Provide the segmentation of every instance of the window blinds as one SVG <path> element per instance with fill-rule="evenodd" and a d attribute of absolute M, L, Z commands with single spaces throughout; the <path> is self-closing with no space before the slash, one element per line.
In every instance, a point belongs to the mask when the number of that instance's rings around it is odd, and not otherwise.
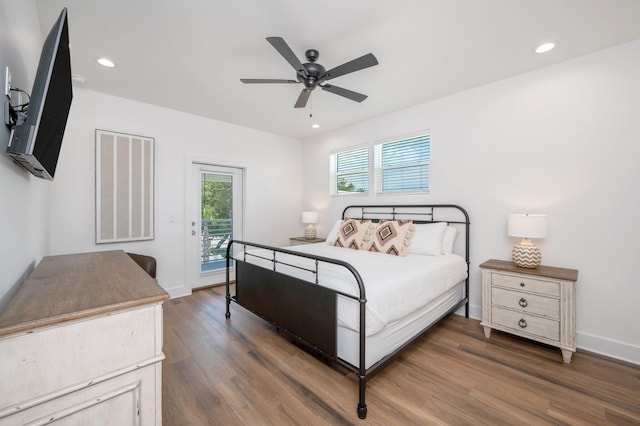
<path fill-rule="evenodd" d="M 330 188 L 333 195 L 347 193 L 367 193 L 369 188 L 369 146 L 356 149 L 337 153 L 331 155 L 331 183 Z"/>
<path fill-rule="evenodd" d="M 409 138 L 375 145 L 375 187 L 376 193 L 422 192 L 429 192 L 430 138 L 429 134 L 425 134 Z"/>

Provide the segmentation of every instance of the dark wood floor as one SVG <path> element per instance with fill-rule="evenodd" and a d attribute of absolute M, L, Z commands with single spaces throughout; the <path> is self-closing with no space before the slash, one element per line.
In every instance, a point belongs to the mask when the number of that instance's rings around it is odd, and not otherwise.
<path fill-rule="evenodd" d="M 478 321 L 452 315 L 404 352 L 400 357 L 368 382 L 367 393 L 368 417 L 360 421 L 356 415 L 357 383 L 354 376 L 331 368 L 274 331 L 273 327 L 236 305 L 232 305 L 232 318 L 225 321 L 223 287 L 194 292 L 193 296 L 167 301 L 164 306 L 164 351 L 167 357 L 163 364 L 163 420 L 165 425 L 215 425 L 416 424 L 492 425 L 509 424 L 640 424 L 640 367 L 605 359 L 580 351 L 574 354 L 571 365 L 563 365 L 560 350 L 494 331 L 490 339 L 485 339 Z"/>

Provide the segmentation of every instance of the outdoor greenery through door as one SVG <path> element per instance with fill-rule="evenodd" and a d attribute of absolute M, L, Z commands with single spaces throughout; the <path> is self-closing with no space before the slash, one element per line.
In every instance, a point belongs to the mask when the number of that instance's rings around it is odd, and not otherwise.
<path fill-rule="evenodd" d="M 201 175 L 201 221 L 202 253 L 201 272 L 224 268 L 226 264 L 224 260 L 228 243 L 233 234 L 233 175 L 216 173 L 202 170 Z"/>

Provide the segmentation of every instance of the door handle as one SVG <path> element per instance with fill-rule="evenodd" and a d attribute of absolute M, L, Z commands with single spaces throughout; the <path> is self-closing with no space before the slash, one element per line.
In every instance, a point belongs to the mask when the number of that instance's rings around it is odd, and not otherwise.
<path fill-rule="evenodd" d="M 195 236 L 196 235 L 196 231 L 194 230 L 192 230 L 191 233 L 192 236 Z"/>

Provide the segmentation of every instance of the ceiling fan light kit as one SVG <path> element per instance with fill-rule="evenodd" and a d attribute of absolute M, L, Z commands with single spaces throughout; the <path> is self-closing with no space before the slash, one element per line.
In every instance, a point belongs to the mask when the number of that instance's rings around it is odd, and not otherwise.
<path fill-rule="evenodd" d="M 301 83 L 305 86 L 302 90 L 295 104 L 295 108 L 304 108 L 307 104 L 311 92 L 317 87 L 334 94 L 359 102 L 365 101 L 366 95 L 325 83 L 328 80 L 373 66 L 377 65 L 378 61 L 373 54 L 369 53 L 327 71 L 324 66 L 316 62 L 319 57 L 319 52 L 314 49 L 310 49 L 305 52 L 305 56 L 308 62 L 302 64 L 282 37 L 268 37 L 267 40 L 296 71 L 296 80 L 278 79 L 240 79 L 242 83 L 251 84 L 275 83 L 280 84 L 296 84 Z"/>

